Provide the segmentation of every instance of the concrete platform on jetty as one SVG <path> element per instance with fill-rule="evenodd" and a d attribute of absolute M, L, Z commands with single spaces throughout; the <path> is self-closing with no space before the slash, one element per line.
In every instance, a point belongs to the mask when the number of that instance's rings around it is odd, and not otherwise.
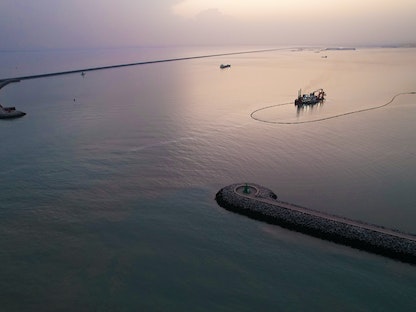
<path fill-rule="evenodd" d="M 416 264 L 416 236 L 394 230 L 321 212 L 278 200 L 276 194 L 264 187 L 253 183 L 241 183 L 230 185 L 223 188 L 216 194 L 216 201 L 223 208 L 252 218 L 323 239 L 409 263 Z"/>

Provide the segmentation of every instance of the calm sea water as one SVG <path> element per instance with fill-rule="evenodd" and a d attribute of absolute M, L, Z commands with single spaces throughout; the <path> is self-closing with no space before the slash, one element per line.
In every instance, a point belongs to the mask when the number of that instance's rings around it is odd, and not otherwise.
<path fill-rule="evenodd" d="M 416 95 L 403 95 L 384 108 L 320 122 L 286 125 L 274 123 L 308 121 L 385 104 L 397 93 L 416 91 L 416 49 L 361 49 L 354 51 L 298 51 L 288 50 L 156 64 L 101 71 L 24 81 L 9 85 L 0 91 L 0 104 L 24 110 L 28 115 L 18 120 L 0 120 L 2 146 L 0 156 L 0 311 L 393 311 L 409 311 L 416 306 L 416 268 L 412 266 L 268 225 L 228 212 L 217 206 L 213 196 L 222 186 L 237 182 L 254 182 L 272 189 L 283 200 L 315 209 L 416 234 L 416 143 Z M 1 78 L 167 58 L 249 50 L 250 48 L 149 49 L 0 52 Z M 293 101 L 300 87 L 307 92 L 323 87 L 328 94 L 324 105 L 297 111 L 293 105 L 272 106 Z M 262 122 L 250 118 L 253 110 L 273 106 L 255 114 Z M 220 63 L 232 63 L 231 69 L 219 70 Z"/>

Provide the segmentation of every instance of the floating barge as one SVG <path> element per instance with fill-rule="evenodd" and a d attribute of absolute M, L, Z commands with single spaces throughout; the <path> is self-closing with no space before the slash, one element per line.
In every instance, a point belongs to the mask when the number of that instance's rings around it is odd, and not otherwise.
<path fill-rule="evenodd" d="M 27 114 L 23 112 L 18 110 L 17 111 L 15 107 L 3 107 L 1 104 L 0 107 L 0 119 L 10 119 L 22 117 L 26 115 Z"/>
<path fill-rule="evenodd" d="M 325 99 L 326 94 L 325 93 L 323 89 L 319 89 L 312 92 L 308 94 L 302 94 L 300 89 L 298 93 L 298 98 L 296 99 L 294 103 L 296 106 L 309 105 L 313 105 L 318 103 L 322 103 Z"/>
<path fill-rule="evenodd" d="M 4 107 L 0 104 L 0 119 L 9 119 L 18 118 L 26 115 L 27 114 L 23 112 L 18 110 L 17 111 L 15 107 Z M 21 80 L 16 78 L 17 79 L 8 79 L 0 80 L 0 89 L 7 85 L 11 83 L 19 82 Z"/>
<path fill-rule="evenodd" d="M 218 191 L 215 198 L 218 204 L 225 209 L 244 215 L 251 218 L 279 226 L 326 240 L 345 245 L 361 250 L 381 255 L 404 262 L 416 265 L 416 236 L 398 231 L 321 212 L 278 200 L 276 195 L 270 190 L 257 184 L 240 183 L 227 186 Z"/>

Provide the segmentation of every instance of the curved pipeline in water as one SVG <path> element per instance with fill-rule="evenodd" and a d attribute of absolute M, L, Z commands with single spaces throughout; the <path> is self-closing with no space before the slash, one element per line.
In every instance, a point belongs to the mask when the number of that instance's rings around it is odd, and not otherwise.
<path fill-rule="evenodd" d="M 391 100 L 384 104 L 377 106 L 353 111 L 335 115 L 318 119 L 306 121 L 283 122 L 279 121 L 270 121 L 258 118 L 254 116 L 257 112 L 275 107 L 293 104 L 292 102 L 288 103 L 284 103 L 272 105 L 264 107 L 257 109 L 250 114 L 250 117 L 255 120 L 260 122 L 272 124 L 303 124 L 316 122 L 325 121 L 331 119 L 339 118 L 345 116 L 364 112 L 382 108 L 387 106 L 392 103 L 393 103 L 396 98 L 401 95 L 410 95 L 408 94 L 416 95 L 416 90 L 411 92 L 405 92 L 399 93 L 393 96 Z"/>

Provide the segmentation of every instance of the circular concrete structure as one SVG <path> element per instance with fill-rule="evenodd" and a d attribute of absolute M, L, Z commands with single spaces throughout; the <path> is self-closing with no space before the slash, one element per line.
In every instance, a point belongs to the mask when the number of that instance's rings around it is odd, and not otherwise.
<path fill-rule="evenodd" d="M 249 217 L 254 219 L 281 226 L 285 228 L 334 242 L 381 255 L 412 264 L 416 264 L 416 236 L 377 226 L 324 213 L 277 200 L 277 196 L 269 189 L 253 183 L 241 183 L 229 185 L 223 188 L 216 194 L 216 201 L 223 208 Z"/>

